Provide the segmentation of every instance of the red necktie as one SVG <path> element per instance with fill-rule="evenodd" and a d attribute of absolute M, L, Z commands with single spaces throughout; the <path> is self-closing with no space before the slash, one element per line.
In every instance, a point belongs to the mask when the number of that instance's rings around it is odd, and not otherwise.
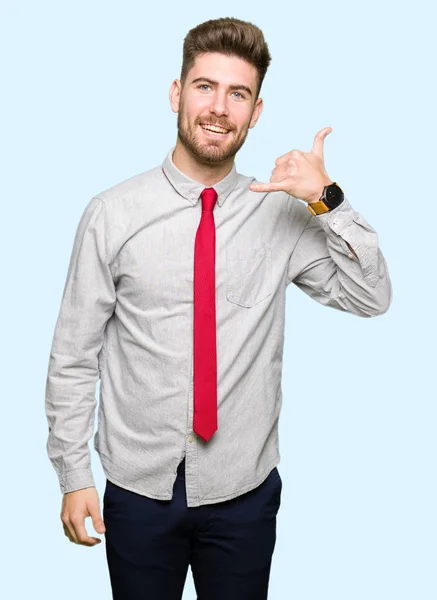
<path fill-rule="evenodd" d="M 193 430 L 207 442 L 218 428 L 217 421 L 217 370 L 216 349 L 215 252 L 216 232 L 213 211 L 217 197 L 217 192 L 212 188 L 206 188 L 201 192 L 202 206 L 202 213 L 200 223 L 196 233 L 194 255 L 194 301 L 193 374 L 194 380 L 193 395 L 194 409 Z"/>

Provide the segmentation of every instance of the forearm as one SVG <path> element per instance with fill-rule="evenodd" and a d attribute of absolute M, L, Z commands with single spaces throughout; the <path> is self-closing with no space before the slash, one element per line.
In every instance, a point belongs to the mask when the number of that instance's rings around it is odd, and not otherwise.
<path fill-rule="evenodd" d="M 307 219 L 305 228 L 290 259 L 289 272 L 289 279 L 309 295 L 320 303 L 364 317 L 376 316 L 384 313 L 389 307 L 392 297 L 392 289 L 386 263 L 378 244 L 378 237 L 376 232 L 359 213 L 355 211 L 345 197 L 343 204 L 329 212 L 311 216 Z M 294 203 L 294 211 L 303 209 Z"/>

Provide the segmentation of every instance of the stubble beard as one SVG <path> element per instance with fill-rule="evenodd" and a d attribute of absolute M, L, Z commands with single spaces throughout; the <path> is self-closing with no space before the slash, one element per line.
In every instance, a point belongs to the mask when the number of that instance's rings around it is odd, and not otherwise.
<path fill-rule="evenodd" d="M 192 126 L 188 123 L 183 110 L 183 104 L 181 103 L 177 120 L 178 138 L 188 152 L 200 163 L 210 165 L 219 164 L 233 158 L 245 142 L 249 130 L 248 126 L 244 129 L 236 137 L 234 128 L 226 136 L 232 136 L 231 141 L 217 139 L 217 141 L 210 139 L 205 136 L 204 141 L 200 141 L 200 121 L 196 120 Z"/>

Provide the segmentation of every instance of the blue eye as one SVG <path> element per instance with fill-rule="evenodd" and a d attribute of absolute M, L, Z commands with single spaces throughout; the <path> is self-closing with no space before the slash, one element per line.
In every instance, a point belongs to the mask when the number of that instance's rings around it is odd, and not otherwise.
<path fill-rule="evenodd" d="M 198 89 L 206 87 L 210 87 L 209 84 L 201 84 L 197 87 L 200 88 Z M 239 95 L 239 97 L 244 98 L 246 97 L 240 93 L 241 92 L 236 91 L 232 93 L 240 94 Z"/>

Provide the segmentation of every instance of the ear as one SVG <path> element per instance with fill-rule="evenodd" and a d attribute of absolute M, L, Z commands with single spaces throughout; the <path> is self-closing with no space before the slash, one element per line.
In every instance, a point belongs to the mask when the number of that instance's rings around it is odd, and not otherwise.
<path fill-rule="evenodd" d="M 176 113 L 179 112 L 179 107 L 181 91 L 181 84 L 180 80 L 176 79 L 172 82 L 169 93 L 169 98 L 172 111 Z"/>
<path fill-rule="evenodd" d="M 262 98 L 258 98 L 255 105 L 252 116 L 249 126 L 249 128 L 253 128 L 254 127 L 262 112 L 263 108 L 263 102 Z"/>

